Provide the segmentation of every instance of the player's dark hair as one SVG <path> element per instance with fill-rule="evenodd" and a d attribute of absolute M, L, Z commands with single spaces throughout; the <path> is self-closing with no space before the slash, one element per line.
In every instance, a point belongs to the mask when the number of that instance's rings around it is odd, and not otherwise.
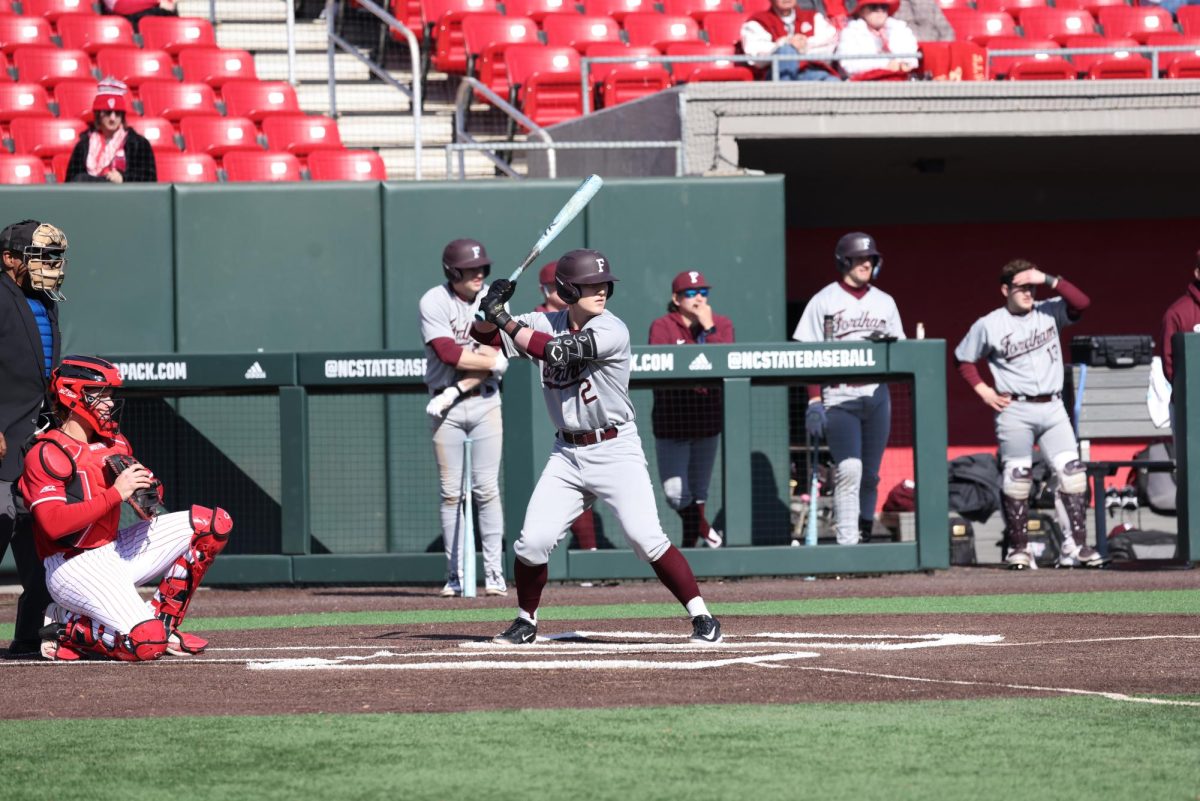
<path fill-rule="evenodd" d="M 1001 271 L 1000 278 L 1001 285 L 1011 286 L 1012 282 L 1016 275 L 1027 270 L 1033 269 L 1037 269 L 1037 265 L 1030 261 L 1023 259 L 1014 259 L 1005 264 Z"/>

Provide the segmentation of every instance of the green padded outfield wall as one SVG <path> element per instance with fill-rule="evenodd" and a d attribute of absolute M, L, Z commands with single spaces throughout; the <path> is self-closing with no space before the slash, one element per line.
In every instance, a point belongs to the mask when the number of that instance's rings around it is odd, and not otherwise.
<path fill-rule="evenodd" d="M 440 254 L 446 240 L 469 235 L 486 243 L 498 276 L 508 276 L 577 184 L 576 180 L 454 183 L 45 187 L 0 189 L 3 224 L 32 216 L 51 220 L 66 230 L 71 246 L 63 319 L 67 349 L 99 353 L 207 353 L 420 348 L 417 304 L 424 291 L 442 280 Z M 699 269 L 714 285 L 713 306 L 734 320 L 740 342 L 786 340 L 782 177 L 612 180 L 522 280 L 512 306 L 523 311 L 540 302 L 535 270 L 570 248 L 589 246 L 607 252 L 620 279 L 613 309 L 628 323 L 634 343 L 644 343 L 650 320 L 664 313 L 671 277 L 682 269 Z M 314 550 L 338 553 L 437 550 L 437 478 L 420 393 L 393 394 L 317 395 L 310 399 Z M 181 413 L 273 499 L 279 496 L 277 412 L 266 399 L 193 398 L 179 401 Z M 786 438 L 774 422 L 754 427 L 754 441 L 781 483 L 787 480 Z M 548 426 L 539 398 L 533 410 L 509 424 L 509 438 L 530 437 L 529 426 Z M 755 412 L 786 426 L 785 401 L 781 398 L 756 401 Z M 516 498 L 507 513 L 509 542 L 519 526 L 524 498 Z M 635 392 L 639 416 L 649 426 L 649 391 Z M 719 515 L 722 477 L 717 469 L 709 508 Z M 665 526 L 677 538 L 678 520 L 659 499 Z"/>

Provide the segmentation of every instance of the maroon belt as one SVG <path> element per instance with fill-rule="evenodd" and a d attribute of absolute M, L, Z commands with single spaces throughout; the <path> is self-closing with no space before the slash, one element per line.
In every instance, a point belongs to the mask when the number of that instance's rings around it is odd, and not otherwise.
<path fill-rule="evenodd" d="M 1024 402 L 1039 403 L 1047 403 L 1061 398 L 1061 392 L 1039 395 L 1015 395 L 1011 396 L 1013 400 Z"/>
<path fill-rule="evenodd" d="M 617 437 L 619 432 L 617 426 L 611 426 L 601 431 L 574 432 L 559 430 L 558 434 L 566 443 L 577 446 L 586 446 L 595 444 L 601 441 L 606 441 Z"/>

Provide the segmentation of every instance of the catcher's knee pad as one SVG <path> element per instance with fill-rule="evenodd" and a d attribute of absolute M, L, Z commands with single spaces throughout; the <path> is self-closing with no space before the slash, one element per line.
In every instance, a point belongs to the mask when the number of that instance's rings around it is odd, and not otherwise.
<path fill-rule="evenodd" d="M 1059 479 L 1059 488 L 1065 494 L 1072 494 L 1083 495 L 1087 488 L 1087 478 L 1086 467 L 1083 462 L 1074 457 L 1073 453 L 1069 452 L 1053 459 Z"/>
<path fill-rule="evenodd" d="M 132 628 L 115 653 L 115 657 L 124 661 L 149 661 L 157 659 L 166 653 L 168 642 L 166 626 L 162 620 L 156 618 L 141 622 Z"/>
<path fill-rule="evenodd" d="M 1030 463 L 1022 462 L 1008 462 L 1004 465 L 1002 477 L 1002 487 L 1003 495 L 1014 500 L 1027 500 L 1032 492 L 1032 467 Z"/>

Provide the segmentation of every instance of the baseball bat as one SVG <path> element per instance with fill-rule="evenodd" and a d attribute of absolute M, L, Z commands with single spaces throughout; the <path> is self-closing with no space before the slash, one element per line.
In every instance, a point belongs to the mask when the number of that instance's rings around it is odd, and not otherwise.
<path fill-rule="evenodd" d="M 818 526 L 817 522 L 819 491 L 819 478 L 818 449 L 816 437 L 809 437 L 809 457 L 811 477 L 810 488 L 810 504 L 804 541 L 806 546 L 815 546 L 818 542 Z"/>
<path fill-rule="evenodd" d="M 464 442 L 463 481 L 463 498 L 464 520 L 462 535 L 463 572 L 461 578 L 463 597 L 477 597 L 476 559 L 474 541 L 472 462 L 472 440 L 468 437 Z"/>
<path fill-rule="evenodd" d="M 523 272 L 586 206 L 591 199 L 602 187 L 603 181 L 600 176 L 592 174 L 581 183 L 572 196 L 562 207 L 541 235 L 523 261 L 510 276 L 509 280 L 515 283 Z"/>

